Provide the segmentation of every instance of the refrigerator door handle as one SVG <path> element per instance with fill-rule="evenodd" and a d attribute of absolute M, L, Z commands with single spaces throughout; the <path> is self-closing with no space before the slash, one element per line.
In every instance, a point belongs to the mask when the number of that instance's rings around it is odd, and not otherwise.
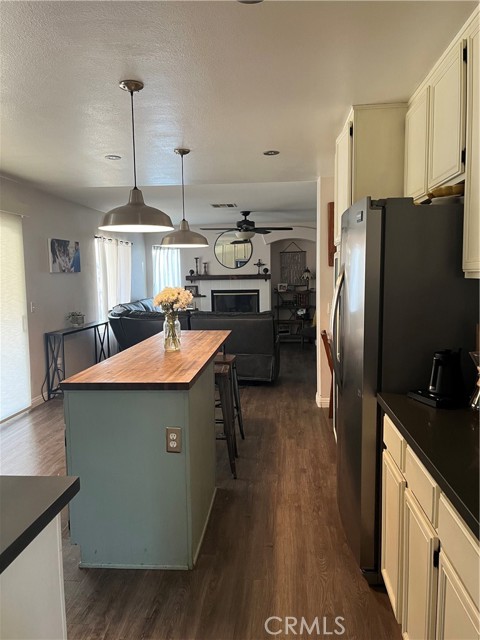
<path fill-rule="evenodd" d="M 337 329 L 337 315 L 340 299 L 340 295 L 344 282 L 345 273 L 343 265 L 336 280 L 336 282 L 332 304 L 330 320 L 330 346 L 335 376 L 338 385 L 341 389 L 342 383 L 339 358 L 340 354 L 340 346 L 338 342 Z"/>

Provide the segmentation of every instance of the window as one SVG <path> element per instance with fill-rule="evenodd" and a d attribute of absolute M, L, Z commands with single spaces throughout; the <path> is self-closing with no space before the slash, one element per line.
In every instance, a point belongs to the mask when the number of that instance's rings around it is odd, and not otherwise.
<path fill-rule="evenodd" d="M 1 293 L 0 320 L 0 420 L 3 420 L 29 407 L 31 403 L 29 346 L 28 341 L 27 309 L 23 244 L 22 217 L 4 212 L 0 212 L 0 285 Z"/>
<path fill-rule="evenodd" d="M 109 311 L 116 305 L 125 302 L 129 302 L 131 298 L 131 252 L 132 242 L 102 237 L 95 237 L 95 247 L 97 270 L 98 308 L 99 318 L 106 318 Z"/>
<path fill-rule="evenodd" d="M 165 287 L 182 287 L 182 282 L 180 256 L 180 249 L 163 248 L 158 245 L 153 245 L 152 250 L 153 276 L 153 297 Z"/>

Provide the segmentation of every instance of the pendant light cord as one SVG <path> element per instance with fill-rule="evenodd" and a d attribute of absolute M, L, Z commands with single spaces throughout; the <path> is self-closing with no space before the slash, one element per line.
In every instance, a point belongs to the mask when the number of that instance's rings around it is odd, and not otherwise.
<path fill-rule="evenodd" d="M 133 96 L 134 92 L 130 90 L 131 100 L 131 109 L 132 129 L 132 133 L 133 155 L 133 159 L 134 181 L 134 189 L 137 189 L 136 168 L 136 164 L 135 141 L 135 132 L 134 115 Z"/>
<path fill-rule="evenodd" d="M 185 208 L 184 187 L 184 161 L 183 154 L 181 155 L 182 173 L 182 220 L 185 220 Z"/>

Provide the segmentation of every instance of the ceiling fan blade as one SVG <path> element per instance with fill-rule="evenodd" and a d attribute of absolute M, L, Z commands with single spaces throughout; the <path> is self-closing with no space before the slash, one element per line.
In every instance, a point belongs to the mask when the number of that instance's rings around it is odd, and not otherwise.
<path fill-rule="evenodd" d="M 231 245 L 235 245 L 248 243 L 249 241 L 249 239 L 246 239 L 242 240 L 237 240 L 230 242 Z"/>
<path fill-rule="evenodd" d="M 237 231 L 237 229 L 235 228 L 199 228 L 202 230 L 206 230 L 223 231 Z"/>
<path fill-rule="evenodd" d="M 267 229 L 263 228 L 256 228 L 251 230 L 255 232 L 255 233 L 262 234 L 269 234 L 271 231 Z"/>
<path fill-rule="evenodd" d="M 280 231 L 293 230 L 293 228 L 291 227 L 272 227 L 266 229 L 270 231 Z"/>

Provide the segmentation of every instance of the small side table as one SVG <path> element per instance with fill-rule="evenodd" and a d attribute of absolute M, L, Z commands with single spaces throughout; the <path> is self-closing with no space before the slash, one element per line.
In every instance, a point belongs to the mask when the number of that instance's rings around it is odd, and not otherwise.
<path fill-rule="evenodd" d="M 46 362 L 47 372 L 47 399 L 49 400 L 58 395 L 64 394 L 60 387 L 60 383 L 65 377 L 65 361 L 64 340 L 65 336 L 81 332 L 92 329 L 94 333 L 95 364 L 110 357 L 109 326 L 109 321 L 101 321 L 99 322 L 92 322 L 77 326 L 73 326 L 51 332 L 45 333 Z M 61 367 L 58 361 L 61 357 Z"/>

